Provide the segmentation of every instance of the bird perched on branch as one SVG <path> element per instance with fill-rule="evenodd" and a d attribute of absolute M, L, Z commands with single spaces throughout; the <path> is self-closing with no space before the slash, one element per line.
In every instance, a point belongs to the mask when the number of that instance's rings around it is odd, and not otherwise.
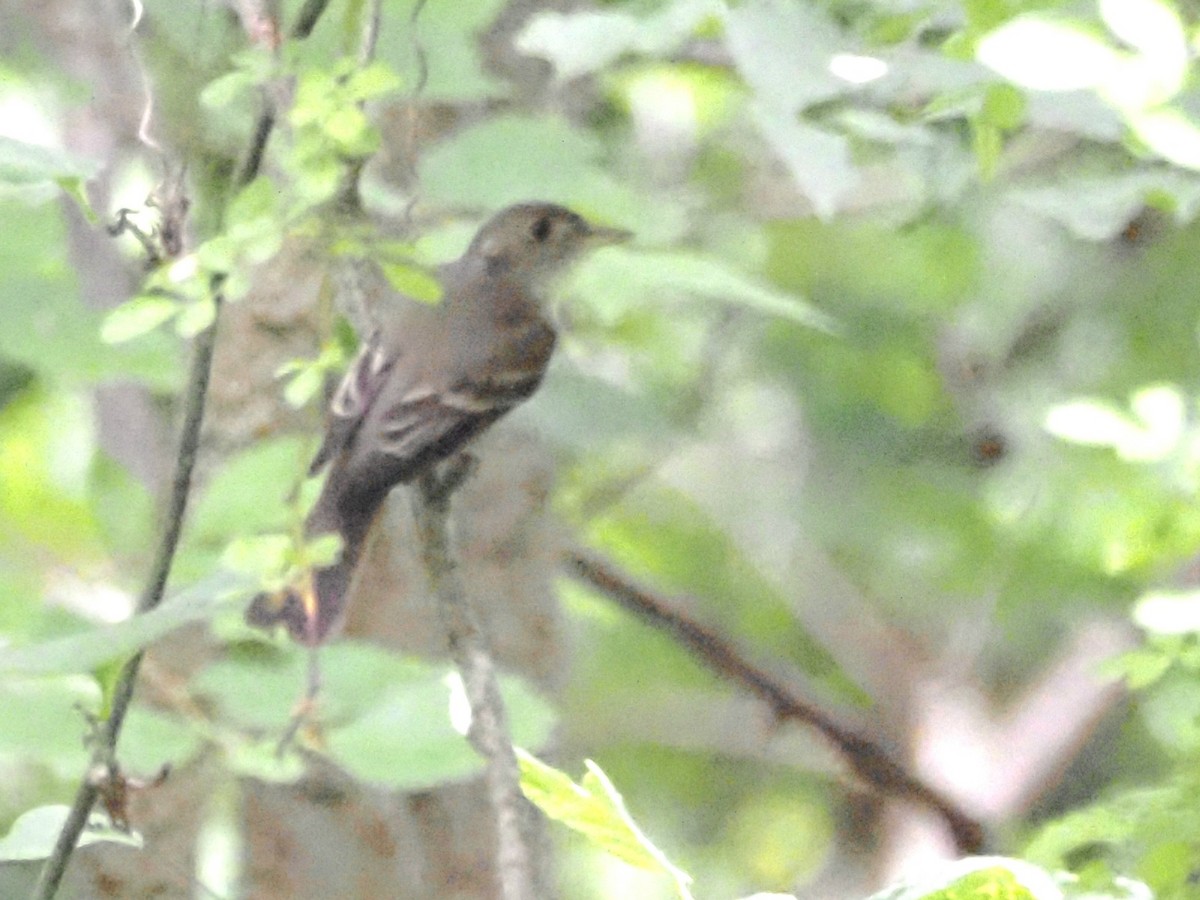
<path fill-rule="evenodd" d="M 259 594 L 246 613 L 251 624 L 266 626 L 282 621 L 296 640 L 312 645 L 322 643 L 342 619 L 354 569 L 382 504 L 394 486 L 411 482 L 431 466 L 451 456 L 507 412 L 531 396 L 541 383 L 557 338 L 544 309 L 549 282 L 589 249 L 629 239 L 628 231 L 593 225 L 565 207 L 544 203 L 509 206 L 486 221 L 460 258 L 441 267 L 437 274 L 444 293 L 440 304 L 430 305 L 403 298 L 377 312 L 378 326 L 365 340 L 331 400 L 325 439 L 311 466 L 310 475 L 329 467 L 323 490 L 305 525 L 309 538 L 332 533 L 342 536 L 341 557 L 331 566 L 313 571 L 311 586 L 286 592 L 282 599 Z"/>

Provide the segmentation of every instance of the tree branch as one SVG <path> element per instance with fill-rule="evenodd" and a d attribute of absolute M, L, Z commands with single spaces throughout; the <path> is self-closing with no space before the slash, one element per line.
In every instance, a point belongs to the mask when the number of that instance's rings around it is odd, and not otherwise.
<path fill-rule="evenodd" d="M 309 37 L 318 22 L 329 4 L 329 0 L 307 0 L 297 15 L 289 34 L 292 39 L 304 39 Z"/>
<path fill-rule="evenodd" d="M 213 323 L 196 338 L 185 398 L 184 416 L 165 526 L 146 585 L 138 601 L 135 614 L 144 614 L 160 605 L 173 563 L 186 512 L 197 455 L 222 303 L 221 278 L 215 278 L 211 287 L 215 307 Z M 91 765 L 81 781 L 55 846 L 42 868 L 31 897 L 35 900 L 51 900 L 56 895 L 73 853 L 98 798 L 104 779 L 115 780 L 121 777 L 115 757 L 117 743 L 131 702 L 145 651 L 140 651 L 126 662 L 115 685 L 109 714 L 95 734 Z M 235 187 L 244 187 L 257 177 L 275 118 L 269 106 L 251 134 L 246 153 L 233 181 Z M 299 39 L 308 35 L 328 3 L 307 3 L 293 35 Z M 181 246 L 172 248 L 177 253 L 183 251 Z M 103 773 L 100 781 L 95 777 L 98 771 Z"/>
<path fill-rule="evenodd" d="M 736 646 L 707 627 L 683 615 L 669 600 L 633 583 L 629 577 L 599 557 L 580 549 L 566 553 L 566 566 L 576 578 L 597 589 L 648 624 L 667 633 L 706 666 L 724 678 L 737 683 L 769 705 L 778 718 L 795 720 L 815 728 L 835 747 L 855 774 L 882 794 L 907 799 L 931 808 L 944 819 L 959 849 L 965 853 L 978 853 L 984 848 L 983 826 L 930 786 L 909 772 L 876 742 L 837 723 L 833 716 L 748 660 Z"/>
<path fill-rule="evenodd" d="M 453 660 L 463 680 L 472 713 L 468 739 L 486 761 L 485 777 L 497 832 L 497 875 L 503 900 L 532 900 L 534 893 L 529 842 L 523 826 L 529 814 L 519 783 L 519 772 L 493 658 L 463 586 L 450 545 L 448 516 L 451 496 L 470 471 L 469 457 L 460 456 L 441 472 L 431 471 L 421 477 L 414 495 L 414 509 L 422 557 L 437 603 Z"/>
<path fill-rule="evenodd" d="M 218 323 L 214 323 L 196 339 L 185 403 L 185 412 L 166 522 L 146 586 L 139 598 L 135 614 L 142 614 L 154 609 L 161 602 L 178 543 L 187 506 L 196 459 Z M 44 865 L 32 896 L 38 900 L 48 900 L 55 896 L 72 854 L 98 796 L 100 786 L 91 773 L 103 771 L 109 779 L 120 777 L 115 762 L 115 749 L 133 694 L 144 651 L 139 651 L 124 666 L 114 688 L 110 713 L 99 728 L 88 773 L 81 783 L 52 853 Z"/>

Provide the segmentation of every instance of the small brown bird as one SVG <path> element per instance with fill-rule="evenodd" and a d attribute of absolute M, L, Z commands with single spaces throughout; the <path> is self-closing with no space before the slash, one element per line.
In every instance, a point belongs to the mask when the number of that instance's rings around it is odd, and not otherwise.
<path fill-rule="evenodd" d="M 314 617 L 294 592 L 272 611 L 261 594 L 246 613 L 251 624 L 268 625 L 283 620 L 295 640 L 308 644 L 321 644 L 341 621 L 353 572 L 380 507 L 394 486 L 411 482 L 430 466 L 455 454 L 469 441 L 532 394 L 540 385 L 557 337 L 543 310 L 548 282 L 589 249 L 626 240 L 628 231 L 592 225 L 570 210 L 554 204 L 530 203 L 508 207 L 483 224 L 463 256 L 437 271 L 444 297 L 438 305 L 423 304 L 406 298 L 379 312 L 380 325 L 364 342 L 333 397 L 325 439 L 311 466 L 312 475 L 330 466 L 324 488 L 305 526 L 308 536 L 340 533 L 344 545 L 338 562 L 313 573 Z"/>

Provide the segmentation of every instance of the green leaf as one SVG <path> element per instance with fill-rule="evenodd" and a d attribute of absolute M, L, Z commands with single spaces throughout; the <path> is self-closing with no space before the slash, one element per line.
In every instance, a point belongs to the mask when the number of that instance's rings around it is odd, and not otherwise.
<path fill-rule="evenodd" d="M 241 71 L 233 71 L 216 78 L 203 88 L 199 97 L 200 104 L 208 109 L 220 110 L 242 101 L 251 96 L 258 86 L 256 78 L 249 73 Z"/>
<path fill-rule="evenodd" d="M 321 655 L 323 728 L 326 749 L 338 765 L 365 781 L 406 789 L 425 788 L 478 773 L 484 762 L 451 723 L 451 679 L 445 667 L 418 662 L 370 645 L 342 641 L 323 648 Z M 287 724 L 308 677 L 309 655 L 303 648 L 288 646 L 280 652 L 241 653 L 212 663 L 193 683 L 222 709 L 222 714 L 245 728 L 277 731 Z M 547 704 L 517 679 L 502 679 L 502 690 L 514 734 L 533 743 L 545 742 L 555 720 Z M 244 690 L 247 683 L 256 685 L 253 691 Z"/>
<path fill-rule="evenodd" d="M 910 881 L 875 894 L 868 900 L 1061 900 L 1063 893 L 1055 878 L 1043 869 L 1021 860 L 998 857 L 974 857 L 924 868 L 919 875 Z"/>
<path fill-rule="evenodd" d="M 87 722 L 80 710 L 98 710 L 102 701 L 96 680 L 88 675 L 70 674 L 54 677 L 13 677 L 17 674 L 9 670 L 0 685 L 0 700 L 6 713 L 0 720 L 0 757 L 8 759 L 35 756 L 41 765 L 64 777 L 86 765 L 87 753 L 80 739 L 87 730 Z"/>
<path fill-rule="evenodd" d="M 1055 21 L 1031 15 L 1012 19 L 980 40 L 977 50 L 978 60 L 1015 84 L 1034 90 L 1067 91 L 1099 87 L 1111 81 L 1119 71 L 1120 56 L 1110 45 L 1072 23 Z"/>
<path fill-rule="evenodd" d="M 484 762 L 454 725 L 454 711 L 464 701 L 459 674 L 425 670 L 429 673 L 408 678 L 407 684 L 392 680 L 388 686 L 360 696 L 371 699 L 359 715 L 329 733 L 329 750 L 339 763 L 366 781 L 406 790 L 422 789 L 479 772 Z M 547 741 L 556 719 L 548 704 L 516 678 L 501 678 L 501 690 L 514 740 L 538 745 Z"/>
<path fill-rule="evenodd" d="M 65 805 L 49 805 L 28 810 L 17 819 L 8 833 L 0 841 L 0 861 L 33 860 L 45 859 L 50 855 L 66 821 L 70 808 Z M 116 843 L 140 849 L 144 845 L 140 834 L 123 832 L 113 827 L 102 814 L 93 813 L 80 837 L 77 846 L 81 847 L 102 842 Z"/>
<path fill-rule="evenodd" d="M 1139 105 L 1154 105 L 1166 102 L 1180 92 L 1187 74 L 1188 62 L 1188 42 L 1179 13 L 1170 5 L 1160 0 L 1099 0 L 1101 18 L 1122 43 L 1137 50 L 1141 72 L 1129 67 L 1130 75 L 1145 84 L 1136 86 L 1129 98 Z M 1123 95 L 1124 88 L 1118 88 L 1119 96 Z"/>
<path fill-rule="evenodd" d="M 270 736 L 254 740 L 225 735 L 221 743 L 222 751 L 231 771 L 242 776 L 276 784 L 288 784 L 296 781 L 305 774 L 307 767 L 305 760 L 297 754 L 279 755 L 279 737 Z"/>
<path fill-rule="evenodd" d="M 639 237 L 679 233 L 685 226 L 686 212 L 679 204 L 662 201 L 619 181 L 597 163 L 605 151 L 594 135 L 582 129 L 573 128 L 560 118 L 500 115 L 460 132 L 423 152 L 420 162 L 421 181 L 428 198 L 451 206 L 496 208 L 533 198 L 562 203 L 588 216 L 608 221 L 638 222 Z"/>
<path fill-rule="evenodd" d="M 1135 134 L 1152 150 L 1164 159 L 1181 167 L 1193 170 L 1200 170 L 1200 124 L 1179 110 L 1165 107 L 1132 114 L 1130 122 Z"/>
<path fill-rule="evenodd" d="M 133 776 L 147 778 L 161 770 L 164 765 L 169 765 L 174 769 L 180 768 L 193 758 L 203 745 L 203 739 L 198 728 L 181 717 L 169 715 L 135 703 L 130 709 L 122 729 L 120 757 L 123 770 Z"/>
<path fill-rule="evenodd" d="M 381 262 L 380 267 L 391 286 L 397 291 L 420 302 L 432 304 L 438 303 L 442 299 L 443 289 L 438 279 L 415 265 Z"/>
<path fill-rule="evenodd" d="M 158 390 L 174 390 L 179 386 L 182 373 L 175 339 L 167 334 L 154 334 L 133 343 L 112 346 L 101 341 L 102 313 L 82 303 L 75 272 L 62 250 L 67 240 L 61 207 L 50 205 L 31 208 L 17 202 L 0 203 L 0 216 L 6 221 L 4 240 L 0 242 L 0 305 L 4 309 L 5 327 L 0 330 L 0 358 L 21 363 L 55 386 L 90 384 L 115 378 L 140 380 Z"/>
<path fill-rule="evenodd" d="M 325 372 L 316 365 L 308 365 L 303 368 L 295 370 L 285 386 L 283 396 L 288 405 L 295 409 L 302 408 L 321 392 L 325 382 Z"/>
<path fill-rule="evenodd" d="M 23 186 L 49 182 L 56 183 L 61 179 L 87 179 L 93 176 L 98 167 L 96 163 L 67 153 L 56 148 L 31 144 L 8 137 L 0 136 L 0 184 Z"/>
<path fill-rule="evenodd" d="M 100 331 L 101 340 L 108 344 L 116 344 L 135 339 L 155 329 L 180 311 L 181 306 L 176 299 L 160 295 L 141 295 L 123 303 L 105 315 Z"/>
<path fill-rule="evenodd" d="M 80 176 L 63 176 L 55 179 L 55 183 L 70 197 L 74 200 L 86 219 L 90 224 L 95 225 L 99 222 L 99 216 L 92 207 L 85 188 L 85 179 Z"/>
<path fill-rule="evenodd" d="M 747 0 L 725 12 L 727 44 L 739 72 L 754 93 L 755 102 L 750 105 L 750 116 L 821 218 L 832 218 L 859 183 L 859 174 L 851 158 L 849 142 L 844 136 L 827 131 L 804 119 L 801 114 L 816 104 L 830 101 L 852 91 L 854 87 L 829 72 L 829 59 L 843 50 L 844 39 L 830 15 L 817 5 L 775 3 L 770 0 Z M 796 41 L 796 34 L 804 34 L 804 40 Z"/>
<path fill-rule="evenodd" d="M 216 314 L 216 302 L 211 298 L 202 298 L 190 302 L 183 306 L 176 320 L 176 331 L 181 337 L 191 338 L 210 327 L 215 320 Z"/>
<path fill-rule="evenodd" d="M 582 834 L 598 847 L 632 865 L 668 875 L 673 881 L 680 898 L 690 900 L 691 877 L 670 862 L 638 827 L 627 810 L 622 797 L 601 769 L 592 760 L 585 760 L 586 773 L 578 785 L 564 773 L 546 764 L 522 749 L 516 747 L 521 773 L 521 787 L 527 798 L 549 817 Z"/>
<path fill-rule="evenodd" d="M 206 485 L 194 508 L 187 544 L 223 550 L 230 541 L 258 532 L 286 532 L 292 523 L 287 498 L 307 464 L 310 451 L 307 442 L 295 437 L 284 437 L 261 442 L 226 460 L 219 472 Z"/>
<path fill-rule="evenodd" d="M 313 567 L 329 566 L 336 561 L 341 553 L 343 545 L 343 540 L 340 534 L 326 534 L 306 542 L 304 550 L 307 564 Z"/>
<path fill-rule="evenodd" d="M 239 593 L 238 582 L 225 573 L 169 596 L 159 607 L 145 614 L 133 616 L 117 624 L 93 627 L 76 634 L 22 647 L 11 647 L 0 650 L 0 672 L 36 675 L 89 672 L 106 663 L 132 654 L 186 624 L 211 618 L 225 606 L 231 596 Z"/>
<path fill-rule="evenodd" d="M 559 79 L 567 80 L 601 70 L 626 54 L 662 55 L 672 50 L 694 33 L 703 22 L 721 13 L 723 7 L 712 0 L 674 0 L 655 14 L 641 17 L 614 10 L 575 12 L 571 13 L 541 12 L 531 17 L 513 42 L 521 53 L 547 59 L 553 64 Z"/>
<path fill-rule="evenodd" d="M 984 119 L 998 128 L 1007 131 L 1015 130 L 1022 125 L 1025 119 L 1027 104 L 1024 94 L 1012 86 L 1004 84 L 994 84 L 988 86 L 984 94 L 981 113 Z"/>
<path fill-rule="evenodd" d="M 403 85 L 403 81 L 391 66 L 381 62 L 375 62 L 365 67 L 357 70 L 351 74 L 345 85 L 348 96 L 354 100 L 359 101 L 375 99 L 396 92 Z"/>
<path fill-rule="evenodd" d="M 274 221 L 278 215 L 279 203 L 279 189 L 270 178 L 261 175 L 240 191 L 230 204 L 227 213 L 226 231 L 233 237 L 240 230 L 250 228 L 256 231 L 261 220 Z"/>
<path fill-rule="evenodd" d="M 272 576 L 278 577 L 286 568 L 293 551 L 294 540 L 286 534 L 261 534 L 235 537 L 225 549 L 221 556 L 221 565 L 230 571 L 245 575 L 259 582 L 265 582 Z"/>
<path fill-rule="evenodd" d="M 650 253 L 613 249 L 581 264 L 573 284 L 609 321 L 633 306 L 655 303 L 670 304 L 681 299 L 692 298 L 744 307 L 770 315 L 783 317 L 806 326 L 829 332 L 837 330 L 834 321 L 807 303 L 803 298 L 774 288 L 740 271 L 717 257 L 684 252 L 666 252 Z"/>

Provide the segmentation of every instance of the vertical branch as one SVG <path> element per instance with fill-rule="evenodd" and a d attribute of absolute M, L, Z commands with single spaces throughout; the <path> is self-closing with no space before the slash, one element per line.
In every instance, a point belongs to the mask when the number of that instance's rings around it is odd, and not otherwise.
<path fill-rule="evenodd" d="M 526 801 L 520 789 L 518 767 L 492 655 L 466 594 L 451 550 L 448 519 L 451 496 L 469 472 L 465 457 L 458 457 L 458 466 L 442 475 L 432 471 L 421 476 L 414 499 L 414 509 L 423 562 L 434 593 L 453 660 L 463 680 L 472 713 L 468 739 L 486 761 L 485 778 L 497 833 L 497 872 L 503 900 L 533 900 L 533 882 L 529 847 L 523 827 Z"/>

